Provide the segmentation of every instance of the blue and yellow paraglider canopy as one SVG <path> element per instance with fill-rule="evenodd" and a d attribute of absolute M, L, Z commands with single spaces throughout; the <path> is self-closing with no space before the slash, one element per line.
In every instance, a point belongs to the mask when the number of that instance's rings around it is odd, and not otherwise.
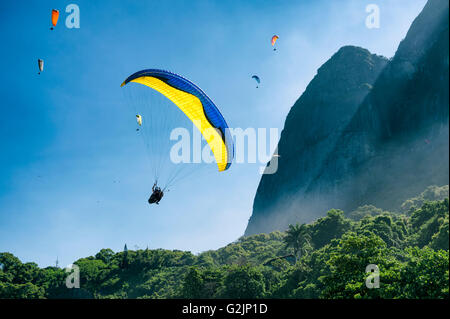
<path fill-rule="evenodd" d="M 170 100 L 193 122 L 203 135 L 210 147 L 213 153 L 220 171 L 224 171 L 230 167 L 234 154 L 234 145 L 226 122 L 219 110 L 207 95 L 198 87 L 188 80 L 176 74 L 167 71 L 155 69 L 147 69 L 133 74 L 124 81 L 121 86 L 123 86 L 130 82 L 140 83 L 149 87 L 157 91 L 165 96 Z"/>

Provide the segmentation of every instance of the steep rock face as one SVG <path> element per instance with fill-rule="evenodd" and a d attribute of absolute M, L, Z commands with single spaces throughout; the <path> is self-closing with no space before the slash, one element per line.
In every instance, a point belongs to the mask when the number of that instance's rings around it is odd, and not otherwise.
<path fill-rule="evenodd" d="M 257 230 L 266 223 L 258 223 L 277 211 L 282 205 L 288 195 L 293 195 L 306 189 L 312 180 L 318 173 L 322 163 L 332 149 L 343 130 L 356 111 L 358 107 L 370 91 L 374 82 L 387 63 L 387 59 L 374 55 L 362 48 L 348 46 L 340 49 L 333 57 L 320 67 L 317 74 L 288 114 L 278 147 L 279 159 L 279 165 L 276 174 L 270 175 L 263 175 L 257 193 L 254 204 L 254 212 L 257 212 L 250 222 L 249 226 L 258 224 Z M 267 230 L 273 229 L 273 224 L 268 226 Z M 253 233 L 251 229 L 247 231 Z"/>
<path fill-rule="evenodd" d="M 448 1 L 434 0 L 428 3 L 422 12 L 413 23 L 405 39 L 400 45 L 394 58 L 382 72 L 372 91 L 361 105 L 341 135 L 333 151 L 329 155 L 314 183 L 310 184 L 306 194 L 320 194 L 329 205 L 349 211 L 363 204 L 372 204 L 382 208 L 394 210 L 399 208 L 400 203 L 409 197 L 413 197 L 431 184 L 442 185 L 447 184 L 449 179 L 448 161 L 449 78 Z"/>
<path fill-rule="evenodd" d="M 317 75 L 289 112 L 279 144 L 279 169 L 275 175 L 263 175 L 255 197 L 253 213 L 245 235 L 285 228 L 292 222 L 307 222 L 324 214 L 329 208 L 340 208 L 348 211 L 365 204 L 372 204 L 387 209 L 396 209 L 404 199 L 415 196 L 430 184 L 444 185 L 449 181 L 448 159 L 449 77 L 448 30 L 448 0 L 431 0 L 413 23 L 406 37 L 401 43 L 393 59 L 387 64 L 385 60 L 362 49 L 344 47 L 320 68 Z"/>

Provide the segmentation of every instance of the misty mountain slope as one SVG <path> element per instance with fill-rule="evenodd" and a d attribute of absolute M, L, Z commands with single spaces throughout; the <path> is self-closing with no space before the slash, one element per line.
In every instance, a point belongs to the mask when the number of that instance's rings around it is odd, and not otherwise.
<path fill-rule="evenodd" d="M 430 185 L 446 185 L 449 179 L 448 160 L 449 77 L 448 26 L 448 1 L 435 0 L 429 2 L 423 11 L 413 23 L 408 35 L 400 45 L 394 58 L 384 70 L 375 84 L 373 90 L 367 97 L 343 132 L 333 152 L 329 155 L 314 184 L 310 185 L 306 193 L 327 194 L 330 205 L 347 210 L 351 210 L 362 204 L 372 204 L 385 209 L 398 209 L 401 201 L 418 193 Z"/>
<path fill-rule="evenodd" d="M 373 85 L 373 89 L 361 96 L 354 92 L 356 101 L 361 97 L 357 106 L 351 107 L 337 116 L 332 107 L 324 108 L 320 116 L 314 107 L 299 107 L 302 101 L 320 101 L 323 96 L 319 90 L 311 90 L 315 78 L 305 92 L 308 99 L 301 97 L 293 107 L 287 118 L 279 144 L 279 170 L 275 175 L 263 175 L 255 197 L 253 213 L 246 231 L 246 235 L 278 229 L 284 229 L 293 221 L 308 222 L 321 215 L 331 208 L 339 208 L 349 211 L 361 205 L 370 204 L 386 209 L 397 210 L 402 201 L 423 191 L 427 186 L 448 184 L 449 176 L 448 163 L 448 118 L 449 114 L 448 77 L 449 60 L 448 47 L 448 0 L 431 0 L 415 20 L 392 60 L 377 74 L 378 78 L 366 82 Z M 341 73 L 327 76 L 328 83 L 322 82 L 323 87 L 333 87 Z M 355 83 L 362 78 L 354 71 Z M 345 71 L 349 66 L 341 65 Z"/>
<path fill-rule="evenodd" d="M 364 49 L 351 46 L 347 46 L 342 48 L 319 69 L 317 74 L 291 109 L 287 117 L 278 147 L 278 152 L 281 156 L 276 174 L 270 175 L 263 175 L 257 193 L 254 204 L 254 211 L 258 211 L 263 215 L 269 215 L 282 204 L 278 199 L 305 189 L 317 174 L 328 153 L 338 140 L 340 133 L 346 126 L 360 104 L 370 91 L 374 82 L 387 63 L 387 59 L 373 54 Z M 251 224 L 257 223 L 257 219 L 253 219 Z"/>

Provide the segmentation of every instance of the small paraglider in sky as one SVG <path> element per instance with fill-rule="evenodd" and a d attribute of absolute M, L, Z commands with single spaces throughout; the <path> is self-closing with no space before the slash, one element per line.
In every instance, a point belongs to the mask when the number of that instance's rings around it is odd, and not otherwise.
<path fill-rule="evenodd" d="M 139 126 L 142 126 L 142 116 L 138 114 L 136 116 L 136 120 Z M 139 128 L 137 128 L 136 131 L 139 131 Z"/>
<path fill-rule="evenodd" d="M 273 50 L 276 51 L 275 44 L 277 40 L 279 37 L 280 36 L 274 35 L 271 40 L 271 43 L 274 48 Z"/>
<path fill-rule="evenodd" d="M 52 17 L 51 15 L 52 25 L 54 25 L 50 28 L 52 31 L 57 24 L 59 16 L 59 11 L 55 9 L 52 9 Z"/>
<path fill-rule="evenodd" d="M 39 74 L 43 71 L 44 65 L 44 61 L 42 59 L 38 59 L 38 66 L 39 70 L 38 74 Z"/>
<path fill-rule="evenodd" d="M 142 116 L 138 114 L 136 116 L 136 120 L 139 126 L 143 125 L 142 124 Z"/>
<path fill-rule="evenodd" d="M 255 79 L 258 84 L 260 84 L 260 78 L 258 76 L 254 75 L 253 74 L 252 79 Z M 257 84 L 256 88 L 260 87 L 258 85 Z"/>

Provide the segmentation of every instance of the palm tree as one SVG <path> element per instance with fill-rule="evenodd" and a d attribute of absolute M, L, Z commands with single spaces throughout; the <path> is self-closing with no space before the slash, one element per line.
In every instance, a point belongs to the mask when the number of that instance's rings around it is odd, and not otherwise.
<path fill-rule="evenodd" d="M 286 244 L 286 247 L 292 247 L 294 251 L 295 261 L 297 262 L 300 257 L 306 253 L 308 249 L 311 245 L 310 243 L 311 239 L 308 228 L 306 224 L 299 225 L 298 223 L 295 225 L 290 224 L 288 229 L 286 232 L 287 236 L 283 239 Z"/>

